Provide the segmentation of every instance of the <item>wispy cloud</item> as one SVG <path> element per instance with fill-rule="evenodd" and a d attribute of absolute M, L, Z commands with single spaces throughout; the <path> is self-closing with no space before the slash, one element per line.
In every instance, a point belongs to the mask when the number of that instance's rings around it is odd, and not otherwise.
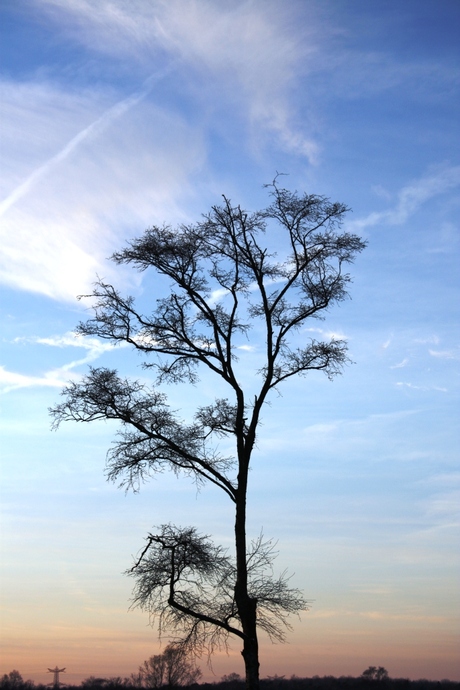
<path fill-rule="evenodd" d="M 82 130 L 75 136 L 57 153 L 35 170 L 0 203 L 0 218 L 8 211 L 8 209 L 32 189 L 35 184 L 43 178 L 56 166 L 63 161 L 83 142 L 91 137 L 95 137 L 102 133 L 111 123 L 145 98 L 153 87 L 155 81 L 167 74 L 170 69 L 160 71 L 157 75 L 152 75 L 144 84 L 140 90 L 121 100 L 107 110 L 93 122 Z"/>
<path fill-rule="evenodd" d="M 435 350 L 429 349 L 429 354 L 436 358 L 450 360 L 460 360 L 460 349 L 442 350 Z"/>
<path fill-rule="evenodd" d="M 401 362 L 397 364 L 390 367 L 392 369 L 404 368 L 408 363 L 408 358 L 404 358 Z"/>
<path fill-rule="evenodd" d="M 128 347 L 128 343 L 114 344 L 106 342 L 90 337 L 82 336 L 71 331 L 60 336 L 25 338 L 17 338 L 14 342 L 22 342 L 26 341 L 53 347 L 63 348 L 72 347 L 87 350 L 86 357 L 75 360 L 59 369 L 59 371 L 69 371 L 77 366 L 91 362 L 95 360 L 105 353 L 117 349 L 124 347 Z"/>
<path fill-rule="evenodd" d="M 67 381 L 56 376 L 56 372 L 49 372 L 41 377 L 24 375 L 16 372 L 7 371 L 4 367 L 0 365 L 0 393 L 7 393 L 15 389 L 33 387 L 52 387 L 61 388 Z"/>
<path fill-rule="evenodd" d="M 315 54 L 319 34 L 313 6 L 310 11 L 310 23 L 299 32 L 295 18 L 295 7 L 290 8 L 269 0 L 259 4 L 242 0 L 229 4 L 214 3 L 209 0 L 185 4 L 179 0 L 155 0 L 147 4 L 141 0 L 109 0 L 96 8 L 90 0 L 45 0 L 39 4 L 59 24 L 60 30 L 82 43 L 90 50 L 127 58 L 148 68 L 164 51 L 187 66 L 188 71 L 203 76 L 196 85 L 196 95 L 202 97 L 212 91 L 213 99 L 207 103 L 231 100 L 233 109 L 238 105 L 245 110 L 250 122 L 256 125 L 252 135 L 258 137 L 262 128 L 278 138 L 279 146 L 315 162 L 319 146 L 295 121 L 290 90 L 294 88 L 300 64 L 305 71 L 310 56 Z"/>
<path fill-rule="evenodd" d="M 110 279 L 113 273 L 105 258 L 128 236 L 138 234 L 153 221 L 160 223 L 172 217 L 184 219 L 178 208 L 178 201 L 190 192 L 189 175 L 202 163 L 203 151 L 200 134 L 190 129 L 181 118 L 146 101 L 145 95 L 155 82 L 154 78 L 130 96 L 107 108 L 110 93 L 86 93 L 70 100 L 67 91 L 51 85 L 21 85 L 20 98 L 11 84 L 5 91 L 5 117 L 3 121 L 3 135 L 8 143 L 9 179 L 18 180 L 16 187 L 7 191 L 3 208 L 0 257 L 0 281 L 12 287 L 44 294 L 55 299 L 73 301 L 78 294 L 89 292 L 97 273 Z M 23 175 L 29 164 L 28 148 L 36 153 L 31 159 L 42 159 L 35 169 Z M 23 146 L 13 151 L 9 142 L 16 139 L 19 126 Z M 71 130 L 75 132 L 65 141 L 64 136 Z M 53 142 L 57 151 L 49 155 Z M 8 180 L 4 179 L 3 188 L 8 190 Z M 119 278 L 123 279 L 124 271 L 118 271 Z"/>
<path fill-rule="evenodd" d="M 61 387 L 67 384 L 71 374 L 74 379 L 77 374 L 73 370 L 80 366 L 93 362 L 107 352 L 123 346 L 104 342 L 94 338 L 80 336 L 72 332 L 68 332 L 63 335 L 46 337 L 17 338 L 12 342 L 21 343 L 31 343 L 61 348 L 80 348 L 86 350 L 87 354 L 81 358 L 75 359 L 59 367 L 51 369 L 40 376 L 26 375 L 16 372 L 9 371 L 3 367 L 0 367 L 0 393 L 7 393 L 18 388 L 41 387 Z"/>
<path fill-rule="evenodd" d="M 401 225 L 425 203 L 434 197 L 460 186 L 460 166 L 443 166 L 438 169 L 406 186 L 399 193 L 396 205 L 385 211 L 372 213 L 364 218 L 350 221 L 350 225 L 357 229 L 363 229 L 381 224 Z"/>
<path fill-rule="evenodd" d="M 300 433 L 290 437 L 283 436 L 262 438 L 259 442 L 260 447 L 270 452 L 275 449 L 292 450 L 298 449 L 305 453 L 320 450 L 324 452 L 335 451 L 340 447 L 340 453 L 350 453 L 357 457 L 363 450 L 367 454 L 371 448 L 377 449 L 380 437 L 387 439 L 393 435 L 398 436 L 393 429 L 406 422 L 407 418 L 416 414 L 417 410 L 403 410 L 394 412 L 370 415 L 356 419 L 338 419 L 325 423 L 317 423 L 306 426 Z M 407 459 L 408 448 L 403 459 Z"/>
<path fill-rule="evenodd" d="M 186 220 L 187 201 L 193 200 L 192 181 L 197 170 L 207 166 L 202 120 L 187 119 L 183 105 L 197 105 L 218 128 L 229 104 L 257 148 L 259 139 L 276 140 L 280 147 L 313 160 L 316 155 L 316 145 L 295 116 L 294 97 L 300 66 L 306 70 L 317 41 L 314 15 L 301 36 L 295 23 L 295 8 L 287 9 L 270 0 L 262 4 L 243 1 L 221 5 L 205 0 L 197 3 L 157 0 L 147 4 L 141 0 L 110 0 L 97 6 L 87 0 L 32 0 L 35 13 L 46 16 L 70 42 L 123 61 L 128 72 L 140 86 L 129 93 L 113 78 L 110 87 L 63 87 L 41 77 L 29 83 L 4 82 L 2 127 L 6 146 L 6 171 L 2 180 L 0 282 L 14 288 L 40 293 L 59 300 L 73 301 L 78 294 L 88 292 L 97 273 L 114 281 L 113 267 L 105 260 L 127 238 L 156 222 Z M 180 108 L 170 102 L 162 108 L 155 103 L 155 85 L 171 69 L 176 70 L 172 79 L 174 97 L 182 99 Z M 118 280 L 128 282 L 127 272 L 118 268 Z"/>
<path fill-rule="evenodd" d="M 229 295 L 229 291 L 227 289 L 223 288 L 218 288 L 220 289 L 213 290 L 207 300 L 207 304 L 210 306 L 214 306 L 228 295 Z"/>
<path fill-rule="evenodd" d="M 415 341 L 414 342 L 422 344 L 435 344 L 435 345 L 439 344 L 440 340 L 439 336 L 435 335 L 433 335 L 428 337 L 415 339 Z"/>
<path fill-rule="evenodd" d="M 328 330 L 316 327 L 309 327 L 305 329 L 304 328 L 304 332 L 317 333 L 323 337 L 332 340 L 338 340 L 349 339 L 349 337 L 342 332 Z"/>
<path fill-rule="evenodd" d="M 413 390 L 424 391 L 431 391 L 431 390 L 445 393 L 448 392 L 448 388 L 437 386 L 426 386 L 418 385 L 408 382 L 404 382 L 398 381 L 395 385 L 401 388 L 405 388 Z"/>

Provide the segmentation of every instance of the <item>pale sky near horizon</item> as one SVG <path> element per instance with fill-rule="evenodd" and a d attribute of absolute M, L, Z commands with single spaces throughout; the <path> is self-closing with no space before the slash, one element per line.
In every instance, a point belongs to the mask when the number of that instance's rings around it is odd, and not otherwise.
<path fill-rule="evenodd" d="M 51 433 L 47 408 L 57 403 L 63 384 L 84 374 L 88 365 L 116 367 L 125 375 L 142 376 L 139 358 L 127 348 L 115 350 L 96 339 L 75 339 L 73 329 L 87 312 L 76 296 L 88 292 L 97 274 L 147 303 L 155 294 L 155 277 L 118 268 L 106 258 L 151 224 L 193 222 L 224 194 L 250 211 L 267 205 L 264 187 L 280 171 L 288 188 L 328 196 L 352 207 L 345 226 L 367 239 L 368 247 L 352 267 L 351 299 L 331 311 L 324 322 L 309 323 L 310 333 L 338 334 L 348 339 L 352 364 L 332 383 L 320 374 L 288 383 L 265 411 L 249 492 L 249 532 L 278 540 L 277 570 L 287 569 L 313 605 L 294 625 L 285 646 L 261 642 L 261 675 L 358 675 L 370 665 L 385 666 L 392 677 L 460 679 L 459 436 L 459 227 L 460 149 L 459 145 L 460 5 L 456 0 L 189 0 L 3 0 L 0 10 L 1 84 L 0 260 L 2 348 L 0 364 L 2 485 L 1 634 L 0 675 L 15 668 L 26 678 L 49 683 L 48 667 L 67 667 L 62 679 L 74 684 L 89 676 L 127 676 L 161 647 L 144 613 L 128 610 L 132 582 L 124 575 L 148 530 L 161 523 L 192 524 L 224 545 L 231 545 L 232 510 L 211 487 L 198 494 L 192 484 L 165 474 L 145 485 L 137 495 L 126 494 L 104 480 L 104 458 L 116 428 L 109 424 L 66 425 Z M 213 381 L 205 376 L 198 389 L 172 388 L 171 403 L 189 413 L 193 402 L 213 399 Z M 229 653 L 216 656 L 212 671 L 201 663 L 207 681 L 243 669 L 237 641 Z M 248 365 L 257 363 L 257 350 L 248 354 Z"/>

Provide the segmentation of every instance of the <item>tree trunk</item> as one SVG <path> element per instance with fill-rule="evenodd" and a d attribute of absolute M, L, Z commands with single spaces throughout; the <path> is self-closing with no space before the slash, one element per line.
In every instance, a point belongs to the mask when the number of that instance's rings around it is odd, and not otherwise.
<path fill-rule="evenodd" d="M 246 676 L 246 686 L 247 690 L 259 690 L 259 661 L 258 644 L 256 626 L 256 608 L 257 604 L 255 600 L 248 598 L 248 614 L 246 617 L 246 625 L 243 625 L 244 632 L 249 636 L 244 641 L 242 653 L 244 659 Z M 250 630 L 252 627 L 252 635 Z"/>
<path fill-rule="evenodd" d="M 242 629 L 245 636 L 242 654 L 244 659 L 246 676 L 246 690 L 259 690 L 259 661 L 257 631 L 257 601 L 249 596 L 248 588 L 246 533 L 246 511 L 247 469 L 249 462 L 240 463 L 240 470 L 238 478 L 238 495 L 236 503 L 235 532 L 237 575 L 235 586 L 235 599 L 241 622 Z"/>

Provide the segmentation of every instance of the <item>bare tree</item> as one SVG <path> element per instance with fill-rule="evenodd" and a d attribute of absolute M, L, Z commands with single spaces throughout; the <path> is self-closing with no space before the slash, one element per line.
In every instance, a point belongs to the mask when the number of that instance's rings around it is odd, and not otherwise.
<path fill-rule="evenodd" d="M 138 678 L 143 687 L 155 690 L 163 687 L 167 687 L 171 690 L 183 686 L 188 686 L 197 682 L 202 675 L 200 670 L 192 661 L 187 653 L 187 649 L 182 645 L 169 644 L 162 654 L 153 656 L 146 660 L 139 668 Z"/>
<path fill-rule="evenodd" d="M 146 356 L 145 368 L 156 373 L 156 385 L 198 381 L 199 367 L 206 367 L 228 392 L 208 406 L 198 407 L 193 421 L 185 422 L 168 405 L 164 391 L 119 376 L 115 370 L 94 367 L 83 381 L 71 384 L 63 391 L 65 401 L 52 410 L 56 427 L 63 420 L 86 422 L 103 418 L 120 421 L 119 439 L 108 453 L 108 477 L 136 490 L 144 479 L 167 468 L 193 478 L 198 485 L 209 482 L 222 491 L 234 506 L 234 556 L 230 556 L 194 529 L 166 525 L 147 537 L 147 544 L 130 572 L 136 579 L 134 602 L 159 618 L 161 631 L 171 631 L 196 650 L 212 649 L 232 634 L 242 640 L 247 688 L 258 689 L 259 679 L 258 627 L 266 630 L 273 639 L 282 639 L 286 616 L 307 607 L 299 590 L 289 588 L 286 576 L 274 577 L 271 570 L 273 545 L 260 539 L 248 544 L 246 532 L 246 503 L 249 469 L 263 409 L 271 393 L 291 377 L 322 370 L 330 379 L 340 372 L 347 359 L 347 343 L 338 339 L 323 341 L 304 337 L 306 320 L 322 318 L 327 308 L 345 299 L 350 276 L 343 270 L 366 245 L 360 238 L 340 229 L 347 207 L 319 196 L 294 193 L 279 187 L 276 179 L 270 187 L 271 203 L 266 209 L 249 214 L 225 198 L 222 206 L 215 206 L 199 223 L 177 227 L 153 227 L 112 257 L 117 264 L 129 264 L 141 271 L 152 269 L 170 281 L 170 296 L 158 300 L 150 316 L 137 311 L 133 297 L 124 297 L 111 285 L 99 279 L 94 289 L 94 317 L 78 327 L 79 333 L 129 345 Z M 238 368 L 238 348 L 253 336 L 258 343 L 263 338 L 263 351 L 253 378 L 243 377 Z M 217 442 L 223 438 L 233 443 L 233 453 L 223 454 Z M 264 246 L 267 235 L 282 255 L 271 252 Z"/>
<path fill-rule="evenodd" d="M 12 670 L 12 671 L 3 675 L 0 679 L 0 688 L 3 690 L 30 690 L 34 687 L 34 682 L 30 680 L 24 680 L 20 672 L 16 670 Z"/>
<path fill-rule="evenodd" d="M 385 668 L 380 666 L 378 667 L 373 666 L 369 666 L 361 675 L 361 677 L 367 680 L 380 681 L 388 680 L 389 676 L 388 677 L 388 672 Z"/>

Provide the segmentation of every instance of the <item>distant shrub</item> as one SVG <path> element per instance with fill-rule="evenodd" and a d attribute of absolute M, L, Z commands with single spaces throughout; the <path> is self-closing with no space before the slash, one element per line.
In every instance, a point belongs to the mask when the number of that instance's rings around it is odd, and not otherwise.
<path fill-rule="evenodd" d="M 0 679 L 0 686 L 1 690 L 18 690 L 30 688 L 34 687 L 34 682 L 30 680 L 25 681 L 20 673 L 17 670 L 13 670 L 7 674 L 4 674 Z"/>

